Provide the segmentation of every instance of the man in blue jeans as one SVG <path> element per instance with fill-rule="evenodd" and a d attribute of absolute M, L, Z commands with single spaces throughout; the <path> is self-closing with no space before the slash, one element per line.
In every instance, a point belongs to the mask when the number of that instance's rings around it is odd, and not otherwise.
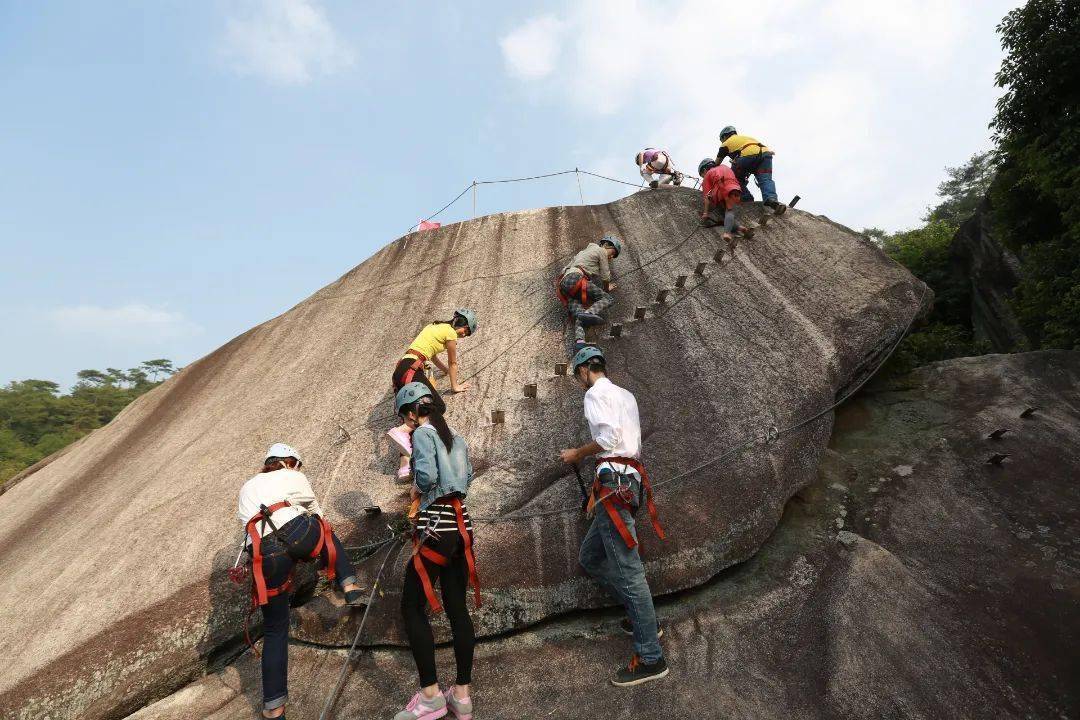
<path fill-rule="evenodd" d="M 748 189 L 749 178 L 752 174 L 762 194 L 763 203 L 772 209 L 777 216 L 786 211 L 786 205 L 779 202 L 775 185 L 772 177 L 774 152 L 769 148 L 751 136 L 739 134 L 734 126 L 727 126 L 720 133 L 721 144 L 716 157 L 716 164 L 721 163 L 725 157 L 730 158 L 733 171 L 740 184 L 742 192 L 741 201 L 745 203 L 753 202 L 753 196 Z"/>
<path fill-rule="evenodd" d="M 577 352 L 572 361 L 575 376 L 585 389 L 584 409 L 593 441 L 581 447 L 561 450 L 560 457 L 564 462 L 575 465 L 591 455 L 597 455 L 597 476 L 592 488 L 589 506 L 594 517 L 579 552 L 579 562 L 588 574 L 625 607 L 633 637 L 634 654 L 627 667 L 619 669 L 611 681 L 615 686 L 632 686 L 664 678 L 669 672 L 659 641 L 659 630 L 653 602 L 638 549 L 633 511 L 645 500 L 657 534 L 663 539 L 644 468 L 640 463 L 641 431 L 637 404 L 633 394 L 611 382 L 606 375 L 606 365 L 602 349 L 587 345 Z"/>

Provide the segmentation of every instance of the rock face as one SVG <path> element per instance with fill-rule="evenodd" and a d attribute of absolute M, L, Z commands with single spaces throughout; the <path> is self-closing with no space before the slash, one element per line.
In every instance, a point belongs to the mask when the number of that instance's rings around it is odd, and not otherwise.
<path fill-rule="evenodd" d="M 866 391 L 839 411 L 834 435 L 815 482 L 792 498 L 776 531 L 753 558 L 700 587 L 659 600 L 671 676 L 645 688 L 617 689 L 606 684 L 607 675 L 628 656 L 629 641 L 619 632 L 617 611 L 582 612 L 478 645 L 473 698 L 486 718 L 540 717 L 570 720 L 584 717 L 703 718 L 1067 718 L 1080 713 L 1080 509 L 1080 353 L 1042 352 L 947 361 Z M 226 672 L 212 675 L 133 716 L 132 720 L 241 719 L 250 717 L 260 698 L 257 660 L 248 654 Z M 407 651 L 383 648 L 360 656 L 332 717 L 390 717 L 416 685 L 415 671 Z M 289 718 L 316 719 L 345 659 L 341 651 L 292 646 L 293 682 Z M 443 648 L 438 659 L 444 677 L 452 677 L 452 651 Z M 1010 453 L 1001 467 L 985 464 L 992 452 Z M 999 441 L 985 438 L 990 430 L 1012 428 Z M 1032 404 L 1042 408 L 1026 420 L 1017 416 Z"/>
<path fill-rule="evenodd" d="M 613 231 L 627 243 L 614 268 L 621 288 L 611 316 L 618 322 L 647 307 L 646 319 L 626 322 L 622 338 L 603 340 L 616 381 L 636 393 L 642 411 L 647 465 L 656 483 L 668 482 L 657 493 L 668 542 L 642 534 L 650 582 L 658 595 L 691 589 L 748 557 L 771 535 L 789 497 L 813 480 L 831 431 L 831 412 L 770 444 L 759 443 L 716 464 L 715 457 L 774 426 L 785 428 L 830 406 L 837 393 L 869 373 L 931 297 L 923 285 L 848 228 L 793 210 L 720 262 L 712 261 L 721 244 L 716 230 L 696 230 L 696 192 L 680 190 L 640 193 L 606 206 L 557 208 L 487 217 L 400 239 L 292 310 L 238 337 L 133 404 L 108 426 L 35 472 L 0 498 L 0 651 L 8 671 L 0 679 L 0 706 L 24 717 L 116 718 L 184 684 L 227 655 L 236 644 L 246 600 L 224 577 L 242 538 L 234 512 L 236 494 L 272 441 L 284 440 L 301 449 L 310 479 L 347 545 L 360 545 L 386 536 L 386 516 L 366 516 L 361 508 L 378 503 L 390 514 L 404 507 L 405 491 L 392 480 L 396 461 L 383 436 L 393 423 L 389 383 L 391 369 L 423 322 L 448 317 L 460 305 L 477 309 L 481 330 L 459 346 L 469 392 L 449 398 L 450 422 L 469 442 L 477 475 L 468 503 L 478 520 L 477 549 L 485 605 L 475 616 L 481 636 L 515 631 L 553 615 L 609 603 L 577 568 L 577 547 L 586 527 L 579 516 L 576 481 L 557 460 L 557 450 L 585 440 L 580 387 L 552 371 L 565 357 L 567 330 L 551 287 L 554 274 L 585 243 Z M 402 563 L 397 563 L 368 623 L 364 644 L 400 643 L 396 605 Z M 303 640 L 334 643 L 351 633 L 348 623 L 316 622 L 317 612 L 297 629 Z M 659 290 L 674 288 L 678 276 L 689 276 L 664 304 L 653 303 Z M 522 398 L 525 382 L 538 383 L 537 399 Z M 505 423 L 490 422 L 493 409 L 505 410 Z M 359 568 L 370 582 L 371 562 Z"/>
<path fill-rule="evenodd" d="M 991 232 L 989 199 L 984 199 L 972 217 L 962 224 L 953 239 L 950 250 L 955 274 L 968 282 L 971 299 L 971 318 L 976 340 L 986 341 L 995 352 L 1008 352 L 1026 348 L 1030 344 L 1008 302 L 1021 276 L 1021 267 L 1018 258 L 998 241 Z"/>

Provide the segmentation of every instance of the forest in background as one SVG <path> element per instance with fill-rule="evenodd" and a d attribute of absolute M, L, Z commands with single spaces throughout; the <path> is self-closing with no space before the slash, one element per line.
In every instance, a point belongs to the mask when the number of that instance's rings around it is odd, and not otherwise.
<path fill-rule="evenodd" d="M 0 486 L 24 469 L 109 422 L 134 399 L 158 385 L 178 370 L 169 359 L 153 359 L 127 371 L 108 367 L 105 371 L 89 369 L 78 372 L 78 381 L 68 394 L 62 394 L 57 383 L 45 380 L 30 379 L 12 382 L 0 389 Z"/>

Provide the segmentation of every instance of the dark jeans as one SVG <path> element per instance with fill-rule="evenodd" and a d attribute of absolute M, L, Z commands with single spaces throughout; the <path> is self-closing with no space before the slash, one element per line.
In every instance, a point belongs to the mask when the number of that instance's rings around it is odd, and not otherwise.
<path fill-rule="evenodd" d="M 412 381 L 422 383 L 428 387 L 432 394 L 432 403 L 440 413 L 445 413 L 446 407 L 445 403 L 427 376 L 422 368 L 415 371 Z M 403 381 L 405 374 L 416 360 L 410 357 L 401 359 L 396 366 L 392 376 L 393 387 L 395 392 L 405 385 Z"/>
<path fill-rule="evenodd" d="M 269 599 L 268 604 L 261 607 L 264 623 L 264 641 L 261 663 L 264 710 L 270 710 L 283 706 L 287 700 L 287 649 L 290 606 L 290 593 L 282 593 Z M 297 562 L 308 560 L 318 542 L 322 528 L 314 516 L 303 515 L 288 522 L 278 530 L 289 546 L 282 545 L 272 534 L 264 537 L 262 543 L 264 577 L 268 588 L 280 587 L 287 581 Z M 342 586 L 355 582 L 355 571 L 339 539 L 332 534 L 332 540 L 337 551 L 335 567 L 338 582 Z M 323 569 L 329 560 L 325 545 L 319 556 L 318 567 Z"/>
<path fill-rule="evenodd" d="M 451 559 L 446 566 L 441 567 L 427 560 L 422 560 L 432 584 L 438 582 L 441 586 L 442 603 L 451 627 L 457 672 L 456 684 L 465 685 L 471 682 L 475 638 L 473 624 L 466 605 L 468 570 L 461 534 L 453 530 L 443 530 L 437 542 L 429 539 L 426 544 L 437 552 Z M 421 688 L 437 684 L 434 637 L 426 613 L 427 599 L 420 579 L 410 559 L 406 569 L 401 604 L 406 634 L 419 673 Z"/>
<path fill-rule="evenodd" d="M 749 178 L 753 174 L 756 183 L 761 191 L 763 201 L 777 201 L 777 194 L 772 175 L 773 156 L 771 152 L 755 155 L 741 156 L 733 163 L 733 170 L 742 187 L 742 202 L 753 202 L 754 199 L 748 188 Z"/>
<path fill-rule="evenodd" d="M 604 590 L 623 605 L 633 627 L 633 640 L 634 652 L 644 662 L 652 665 L 664 656 L 657 636 L 657 622 L 653 601 L 637 547 L 629 549 L 612 522 L 605 508 L 596 505 L 595 515 L 583 541 L 579 553 L 579 562 L 588 574 L 596 580 Z M 615 506 L 631 535 L 637 540 L 634 517 L 630 512 Z M 607 471 L 600 475 L 601 483 L 614 488 L 617 481 L 614 473 Z M 641 483 L 634 474 L 631 486 L 633 495 L 637 498 Z"/>

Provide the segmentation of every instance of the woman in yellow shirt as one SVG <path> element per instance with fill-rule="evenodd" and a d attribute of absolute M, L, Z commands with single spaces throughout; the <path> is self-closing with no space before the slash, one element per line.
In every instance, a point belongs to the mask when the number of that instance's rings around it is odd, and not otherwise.
<path fill-rule="evenodd" d="M 431 390 L 432 403 L 440 413 L 445 412 L 445 403 L 425 373 L 425 364 L 430 361 L 449 377 L 451 392 L 458 393 L 468 390 L 468 383 L 458 382 L 457 339 L 473 334 L 477 326 L 476 314 L 472 309 L 461 308 L 456 310 L 451 320 L 431 323 L 424 327 L 410 345 L 408 350 L 395 367 L 392 377 L 394 392 L 410 382 L 421 382 Z M 403 424 L 390 430 L 387 434 L 402 451 L 398 475 L 399 480 L 405 480 L 410 476 L 409 462 L 411 455 L 411 428 Z M 446 363 L 438 356 L 445 351 Z"/>

